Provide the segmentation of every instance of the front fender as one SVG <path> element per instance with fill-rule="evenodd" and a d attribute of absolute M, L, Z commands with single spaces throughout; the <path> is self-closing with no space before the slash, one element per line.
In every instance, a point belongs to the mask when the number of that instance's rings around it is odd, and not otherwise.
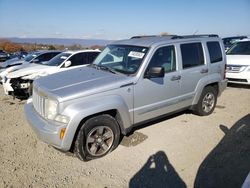
<path fill-rule="evenodd" d="M 91 98 L 90 100 L 86 101 L 86 100 L 78 102 L 77 101 L 73 102 L 75 103 L 70 105 L 65 108 L 62 114 L 65 115 L 69 116 L 71 120 L 70 121 L 66 129 L 65 135 L 63 141 L 64 148 L 70 148 L 76 132 L 82 121 L 84 119 L 92 115 L 100 113 L 106 111 L 110 110 L 114 110 L 114 109 L 118 111 L 121 119 L 120 127 L 123 133 L 125 133 L 125 130 L 131 126 L 132 124 L 132 117 L 129 113 L 129 109 L 122 97 L 118 95 L 109 95 L 111 96 L 107 96 L 95 98 Z"/>

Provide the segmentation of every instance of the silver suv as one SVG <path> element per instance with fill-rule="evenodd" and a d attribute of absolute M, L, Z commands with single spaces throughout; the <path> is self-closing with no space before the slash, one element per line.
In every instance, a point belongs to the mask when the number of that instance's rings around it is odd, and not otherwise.
<path fill-rule="evenodd" d="M 77 156 L 83 160 L 88 160 L 102 157 L 117 147 L 122 135 L 126 135 L 134 126 L 164 115 L 183 109 L 191 109 L 197 114 L 203 116 L 211 114 L 215 107 L 218 97 L 228 84 L 225 78 L 225 65 L 226 59 L 222 40 L 216 35 L 197 35 L 195 36 L 139 36 L 126 40 L 117 41 L 107 46 L 91 65 L 62 72 L 38 79 L 34 82 L 33 95 L 27 102 L 25 106 L 25 113 L 28 121 L 40 139 L 57 148 L 67 151 L 73 148 Z"/>

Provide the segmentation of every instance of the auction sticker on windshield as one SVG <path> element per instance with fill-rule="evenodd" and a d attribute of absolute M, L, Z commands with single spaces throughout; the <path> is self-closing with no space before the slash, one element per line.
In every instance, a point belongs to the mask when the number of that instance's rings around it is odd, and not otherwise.
<path fill-rule="evenodd" d="M 145 53 L 133 51 L 129 51 L 131 52 L 127 55 L 130 57 L 132 57 L 142 59 L 144 57 Z"/>

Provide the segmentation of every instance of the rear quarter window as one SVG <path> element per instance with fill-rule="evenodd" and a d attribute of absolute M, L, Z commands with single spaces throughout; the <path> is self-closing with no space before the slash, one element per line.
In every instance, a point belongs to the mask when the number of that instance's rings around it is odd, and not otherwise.
<path fill-rule="evenodd" d="M 219 42 L 213 41 L 209 42 L 207 42 L 208 52 L 209 50 L 210 62 L 213 63 L 214 63 L 222 61 L 222 55 L 221 48 Z"/>
<path fill-rule="evenodd" d="M 204 56 L 202 47 L 201 43 L 188 43 L 184 44 L 181 44 L 181 49 L 182 57 L 183 69 L 189 68 L 201 65 L 205 64 L 204 63 Z"/>

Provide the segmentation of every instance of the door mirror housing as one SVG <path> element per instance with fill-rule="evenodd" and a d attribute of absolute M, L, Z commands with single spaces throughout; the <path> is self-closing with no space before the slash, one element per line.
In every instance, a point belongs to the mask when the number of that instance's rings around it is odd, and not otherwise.
<path fill-rule="evenodd" d="M 34 59 L 34 61 L 33 59 L 31 63 L 35 63 L 39 61 L 39 59 Z"/>
<path fill-rule="evenodd" d="M 153 67 L 149 68 L 144 77 L 145 78 L 149 78 L 147 79 L 154 78 L 158 78 L 162 77 L 160 78 L 164 77 L 165 73 L 165 71 L 163 67 Z"/>
<path fill-rule="evenodd" d="M 66 61 L 64 65 L 64 67 L 68 67 L 71 66 L 71 61 Z"/>

